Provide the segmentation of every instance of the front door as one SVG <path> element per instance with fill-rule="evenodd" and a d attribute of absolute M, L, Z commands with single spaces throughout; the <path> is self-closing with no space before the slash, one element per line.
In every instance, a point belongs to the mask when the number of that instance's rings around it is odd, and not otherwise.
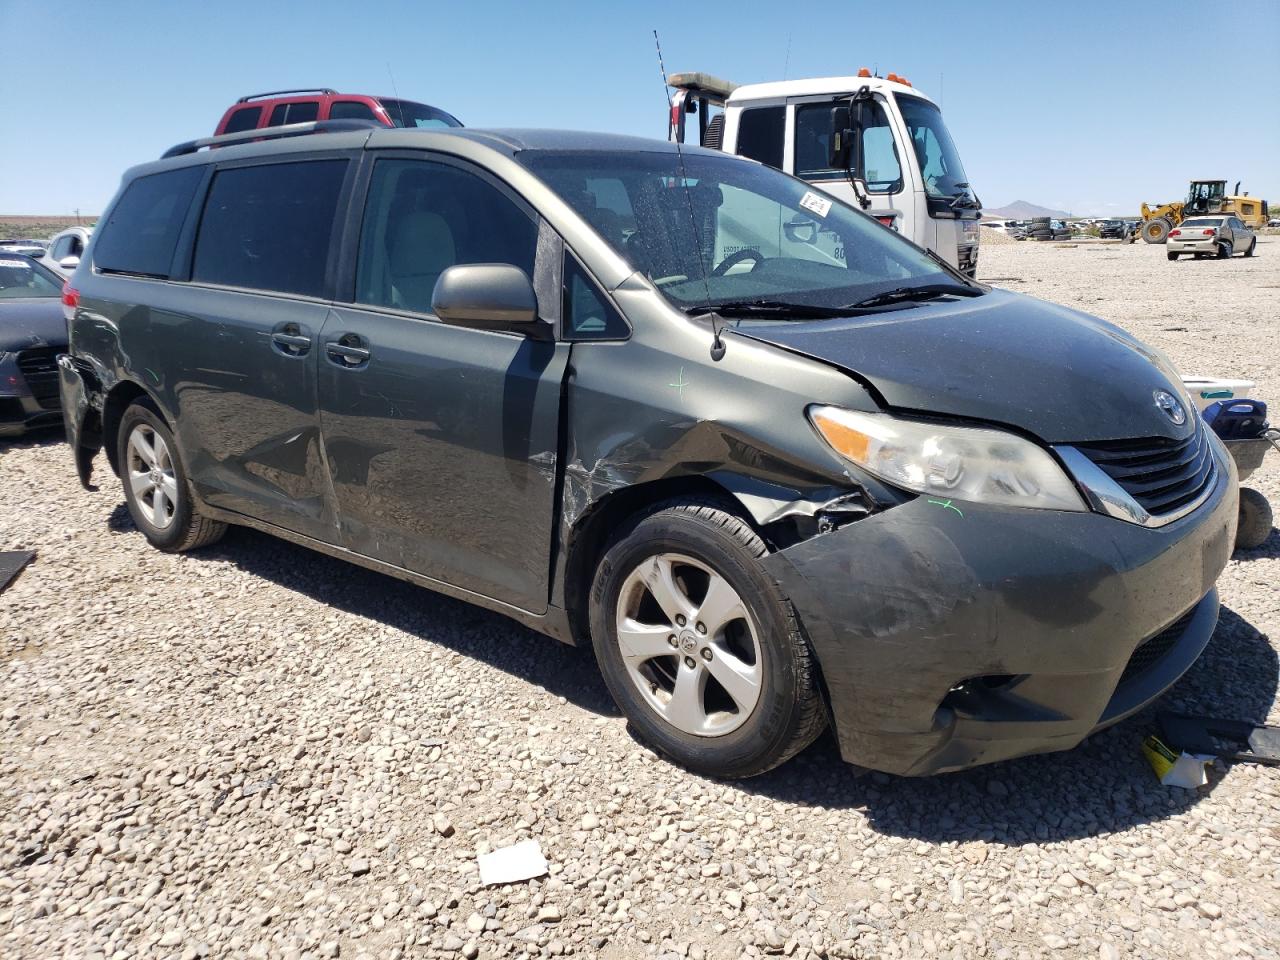
<path fill-rule="evenodd" d="M 459 263 L 510 263 L 534 276 L 539 225 L 533 213 L 485 173 L 452 162 L 385 156 L 371 165 L 350 305 L 334 306 L 321 330 L 318 381 L 322 434 L 345 544 L 354 551 L 539 614 L 547 607 L 559 440 L 559 406 L 569 347 L 566 343 L 443 325 L 431 311 L 431 296 L 440 272 Z"/>

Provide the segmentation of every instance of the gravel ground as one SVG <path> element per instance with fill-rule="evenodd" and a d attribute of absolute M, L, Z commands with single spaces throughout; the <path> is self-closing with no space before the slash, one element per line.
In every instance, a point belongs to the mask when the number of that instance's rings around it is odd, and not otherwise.
<path fill-rule="evenodd" d="M 49 439 L 0 445 L 0 550 L 29 545 L 41 554 L 0 599 L 0 955 L 11 958 L 576 956 L 627 957 L 1166 957 L 1280 956 L 1280 769 L 1220 765 L 1198 792 L 1158 786 L 1138 749 L 1154 718 L 1149 710 L 1070 751 L 922 781 L 852 773 L 827 737 L 780 771 L 742 784 L 707 782 L 659 760 L 630 737 L 588 659 L 496 616 L 248 531 L 234 530 L 217 547 L 181 558 L 151 551 L 131 526 L 116 484 L 89 495 L 78 489 L 66 447 Z M 982 254 L 982 273 L 1002 285 L 1102 314 L 1165 349 L 1184 370 L 1247 376 L 1280 403 L 1280 243 L 1267 241 L 1254 261 L 1166 263 L 1161 247 L 993 243 Z M 1164 703 L 1280 723 L 1276 702 L 1280 533 L 1258 550 L 1235 556 L 1222 579 L 1223 617 L 1209 649 Z M 549 877 L 513 886 L 480 887 L 476 855 L 525 838 L 537 839 L 551 864 Z M 1280 457 L 1272 457 L 1254 482 L 1280 505 Z"/>

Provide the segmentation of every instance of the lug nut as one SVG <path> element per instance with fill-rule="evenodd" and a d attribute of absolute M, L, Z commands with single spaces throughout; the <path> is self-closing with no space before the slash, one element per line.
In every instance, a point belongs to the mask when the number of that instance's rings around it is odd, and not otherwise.
<path fill-rule="evenodd" d="M 696 661 L 691 657 L 685 657 L 684 660 L 686 668 L 692 669 L 696 667 Z"/>
<path fill-rule="evenodd" d="M 685 615 L 677 614 L 676 621 L 679 626 L 684 626 L 687 622 Z"/>
<path fill-rule="evenodd" d="M 676 635 L 669 635 L 668 640 L 669 645 L 673 648 L 677 646 L 678 642 Z"/>
<path fill-rule="evenodd" d="M 699 621 L 696 625 L 696 629 L 698 633 L 702 634 L 706 634 L 707 630 L 706 625 Z"/>
<path fill-rule="evenodd" d="M 701 655 L 704 661 L 710 662 L 712 659 L 712 650 L 708 647 L 704 647 L 701 651 Z"/>

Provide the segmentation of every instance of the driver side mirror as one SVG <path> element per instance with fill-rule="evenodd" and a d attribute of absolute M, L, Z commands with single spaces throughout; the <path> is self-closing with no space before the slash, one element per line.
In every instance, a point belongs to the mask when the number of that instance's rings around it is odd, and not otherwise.
<path fill-rule="evenodd" d="M 530 336 L 539 336 L 546 331 L 539 320 L 537 300 L 531 280 L 522 269 L 508 264 L 471 264 L 450 266 L 440 276 L 435 285 L 432 298 L 432 309 L 442 322 L 451 325 L 476 329 L 520 332 Z"/>
<path fill-rule="evenodd" d="M 65 270 L 74 270 L 80 264 L 80 258 L 74 255 L 70 255 L 63 258 L 58 261 L 58 266 Z"/>
<path fill-rule="evenodd" d="M 840 169 L 848 169 L 850 165 L 853 132 L 851 128 L 851 110 L 849 106 L 835 106 L 830 111 L 829 167 Z"/>

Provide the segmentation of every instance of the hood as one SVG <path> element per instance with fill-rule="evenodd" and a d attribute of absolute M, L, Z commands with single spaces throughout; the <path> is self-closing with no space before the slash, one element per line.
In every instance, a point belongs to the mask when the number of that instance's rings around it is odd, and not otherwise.
<path fill-rule="evenodd" d="M 1083 313 L 1018 294 L 995 290 L 979 297 L 845 319 L 741 325 L 734 332 L 838 366 L 870 384 L 890 408 L 975 419 L 1020 428 L 1051 444 L 1149 437 L 1186 438 L 1196 422 L 1176 374 L 1160 355 L 1114 325 Z M 1155 403 L 1154 392 L 1167 390 L 1185 406 L 1187 420 L 1179 427 Z"/>
<path fill-rule="evenodd" d="M 33 347 L 48 346 L 66 349 L 68 342 L 67 322 L 59 298 L 0 299 L 0 352 L 13 352 Z"/>

